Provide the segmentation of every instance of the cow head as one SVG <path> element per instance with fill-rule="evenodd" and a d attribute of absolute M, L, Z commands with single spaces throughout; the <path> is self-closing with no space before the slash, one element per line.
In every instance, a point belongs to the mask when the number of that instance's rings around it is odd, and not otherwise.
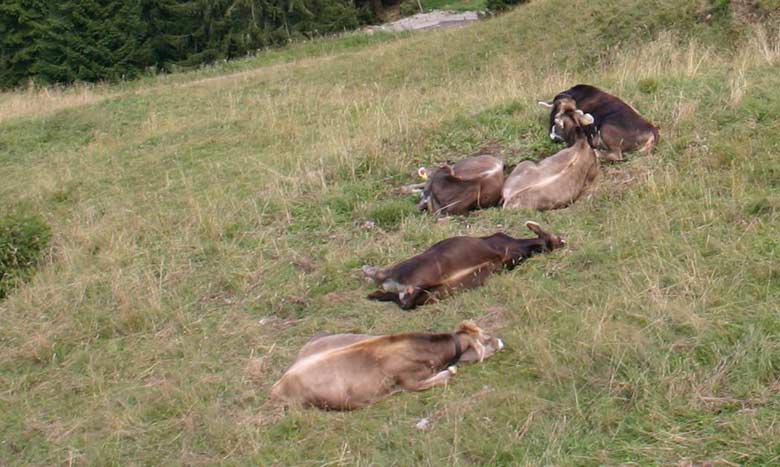
<path fill-rule="evenodd" d="M 493 355 L 504 347 L 504 345 L 501 339 L 488 335 L 480 328 L 470 321 L 464 321 L 459 327 L 455 334 L 468 336 L 469 345 L 464 348 L 459 361 L 464 362 L 479 362 Z"/>
<path fill-rule="evenodd" d="M 431 196 L 431 188 L 432 178 L 438 169 L 434 167 L 426 167 L 422 166 L 417 169 L 417 174 L 423 181 L 423 187 L 420 193 L 420 201 L 417 205 L 418 210 L 425 211 L 429 209 L 429 203 Z"/>
<path fill-rule="evenodd" d="M 455 176 L 454 168 L 454 164 L 449 160 L 442 164 L 437 167 L 426 167 L 422 166 L 417 169 L 417 174 L 423 181 L 427 182 L 441 169 L 443 173 Z"/>
<path fill-rule="evenodd" d="M 432 194 L 432 185 L 437 183 L 441 185 L 442 178 L 451 177 L 456 177 L 453 163 L 449 161 L 437 167 L 419 167 L 416 174 L 425 182 L 421 194 L 421 199 L 417 206 L 420 211 L 433 211 L 439 207 L 431 204 Z"/>
<path fill-rule="evenodd" d="M 559 96 L 551 103 L 540 101 L 540 105 L 551 110 L 550 115 L 550 131 L 549 136 L 554 141 L 565 142 L 571 146 L 576 140 L 577 128 L 582 128 L 594 124 L 594 119 L 592 115 L 584 113 L 581 109 L 577 109 L 575 100 L 563 94 L 563 96 Z"/>

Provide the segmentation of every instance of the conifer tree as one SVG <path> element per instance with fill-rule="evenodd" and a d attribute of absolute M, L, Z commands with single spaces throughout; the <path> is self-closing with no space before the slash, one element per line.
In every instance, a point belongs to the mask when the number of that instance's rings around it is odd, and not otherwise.
<path fill-rule="evenodd" d="M 31 74 L 30 70 L 36 59 L 37 36 L 44 20 L 45 14 L 45 2 L 38 0 L 3 0 L 0 4 L 0 87 L 10 87 L 23 83 Z"/>
<path fill-rule="evenodd" d="M 43 83 L 129 79 L 139 75 L 149 68 L 168 71 L 242 56 L 268 46 L 283 44 L 295 37 L 308 37 L 351 29 L 371 19 L 365 0 L 60 0 L 3 0 L 0 6 L 0 87 L 17 86 L 30 79 Z"/>

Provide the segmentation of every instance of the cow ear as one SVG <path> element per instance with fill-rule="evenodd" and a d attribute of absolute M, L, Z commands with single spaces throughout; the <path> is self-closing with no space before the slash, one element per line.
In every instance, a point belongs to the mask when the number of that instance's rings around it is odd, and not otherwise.
<path fill-rule="evenodd" d="M 457 333 L 465 333 L 475 337 L 481 335 L 482 331 L 476 324 L 469 320 L 462 322 L 458 328 Z"/>
<path fill-rule="evenodd" d="M 424 180 L 427 180 L 428 178 L 428 170 L 424 167 L 420 167 L 417 172 L 418 176 Z"/>
<path fill-rule="evenodd" d="M 528 220 L 530 221 L 526 221 L 525 226 L 534 233 L 536 234 L 540 237 L 541 237 L 547 234 L 543 231 L 541 227 L 537 222 L 532 221 Z"/>
<path fill-rule="evenodd" d="M 553 103 L 542 101 L 538 101 L 538 105 L 540 105 L 540 106 L 548 109 L 552 109 L 554 107 Z"/>

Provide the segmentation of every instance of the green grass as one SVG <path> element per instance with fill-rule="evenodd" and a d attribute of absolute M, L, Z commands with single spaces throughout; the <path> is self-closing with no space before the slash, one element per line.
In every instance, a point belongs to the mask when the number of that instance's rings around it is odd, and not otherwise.
<path fill-rule="evenodd" d="M 780 88 L 778 36 L 729 15 L 705 21 L 708 5 L 681 0 L 532 1 L 514 11 L 467 28 L 422 34 L 317 42 L 218 68 L 81 91 L 23 91 L 0 96 L 0 212 L 22 205 L 43 216 L 54 232 L 48 260 L 31 280 L 0 303 L 0 465 L 248 464 L 253 465 L 587 465 L 704 463 L 773 466 L 780 458 L 780 314 L 780 242 Z M 490 143 L 506 146 L 511 162 L 548 155 L 559 149 L 547 140 L 544 113 L 535 103 L 577 82 L 595 83 L 625 98 L 661 127 L 661 142 L 654 153 L 606 168 L 585 196 L 566 210 L 541 213 L 490 209 L 442 223 L 414 211 L 414 198 L 393 196 L 392 188 L 412 181 L 417 166 L 462 156 Z M 309 337 L 319 331 L 383 333 L 450 330 L 467 317 L 487 325 L 508 344 L 504 352 L 482 364 L 463 366 L 448 387 L 397 396 L 353 414 L 294 409 L 282 414 L 266 404 L 267 392 Z M 453 234 L 525 233 L 524 220 L 537 220 L 567 239 L 567 249 L 536 258 L 476 289 L 409 313 L 363 298 L 371 289 L 358 277 L 361 264 L 391 264 Z M 434 419 L 430 432 L 413 428 L 422 416 Z"/>

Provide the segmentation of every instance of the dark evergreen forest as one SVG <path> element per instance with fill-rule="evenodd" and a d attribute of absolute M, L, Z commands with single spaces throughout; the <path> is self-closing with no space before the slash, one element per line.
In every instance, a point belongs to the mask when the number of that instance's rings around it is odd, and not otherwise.
<path fill-rule="evenodd" d="M 291 40 L 353 29 L 372 20 L 382 7 L 381 0 L 53 0 L 3 0 L 0 4 L 0 88 L 10 88 L 26 84 L 31 80 L 39 84 L 65 83 L 88 81 L 131 79 L 144 73 L 186 68 L 247 55 L 258 49 L 286 43 Z"/>

